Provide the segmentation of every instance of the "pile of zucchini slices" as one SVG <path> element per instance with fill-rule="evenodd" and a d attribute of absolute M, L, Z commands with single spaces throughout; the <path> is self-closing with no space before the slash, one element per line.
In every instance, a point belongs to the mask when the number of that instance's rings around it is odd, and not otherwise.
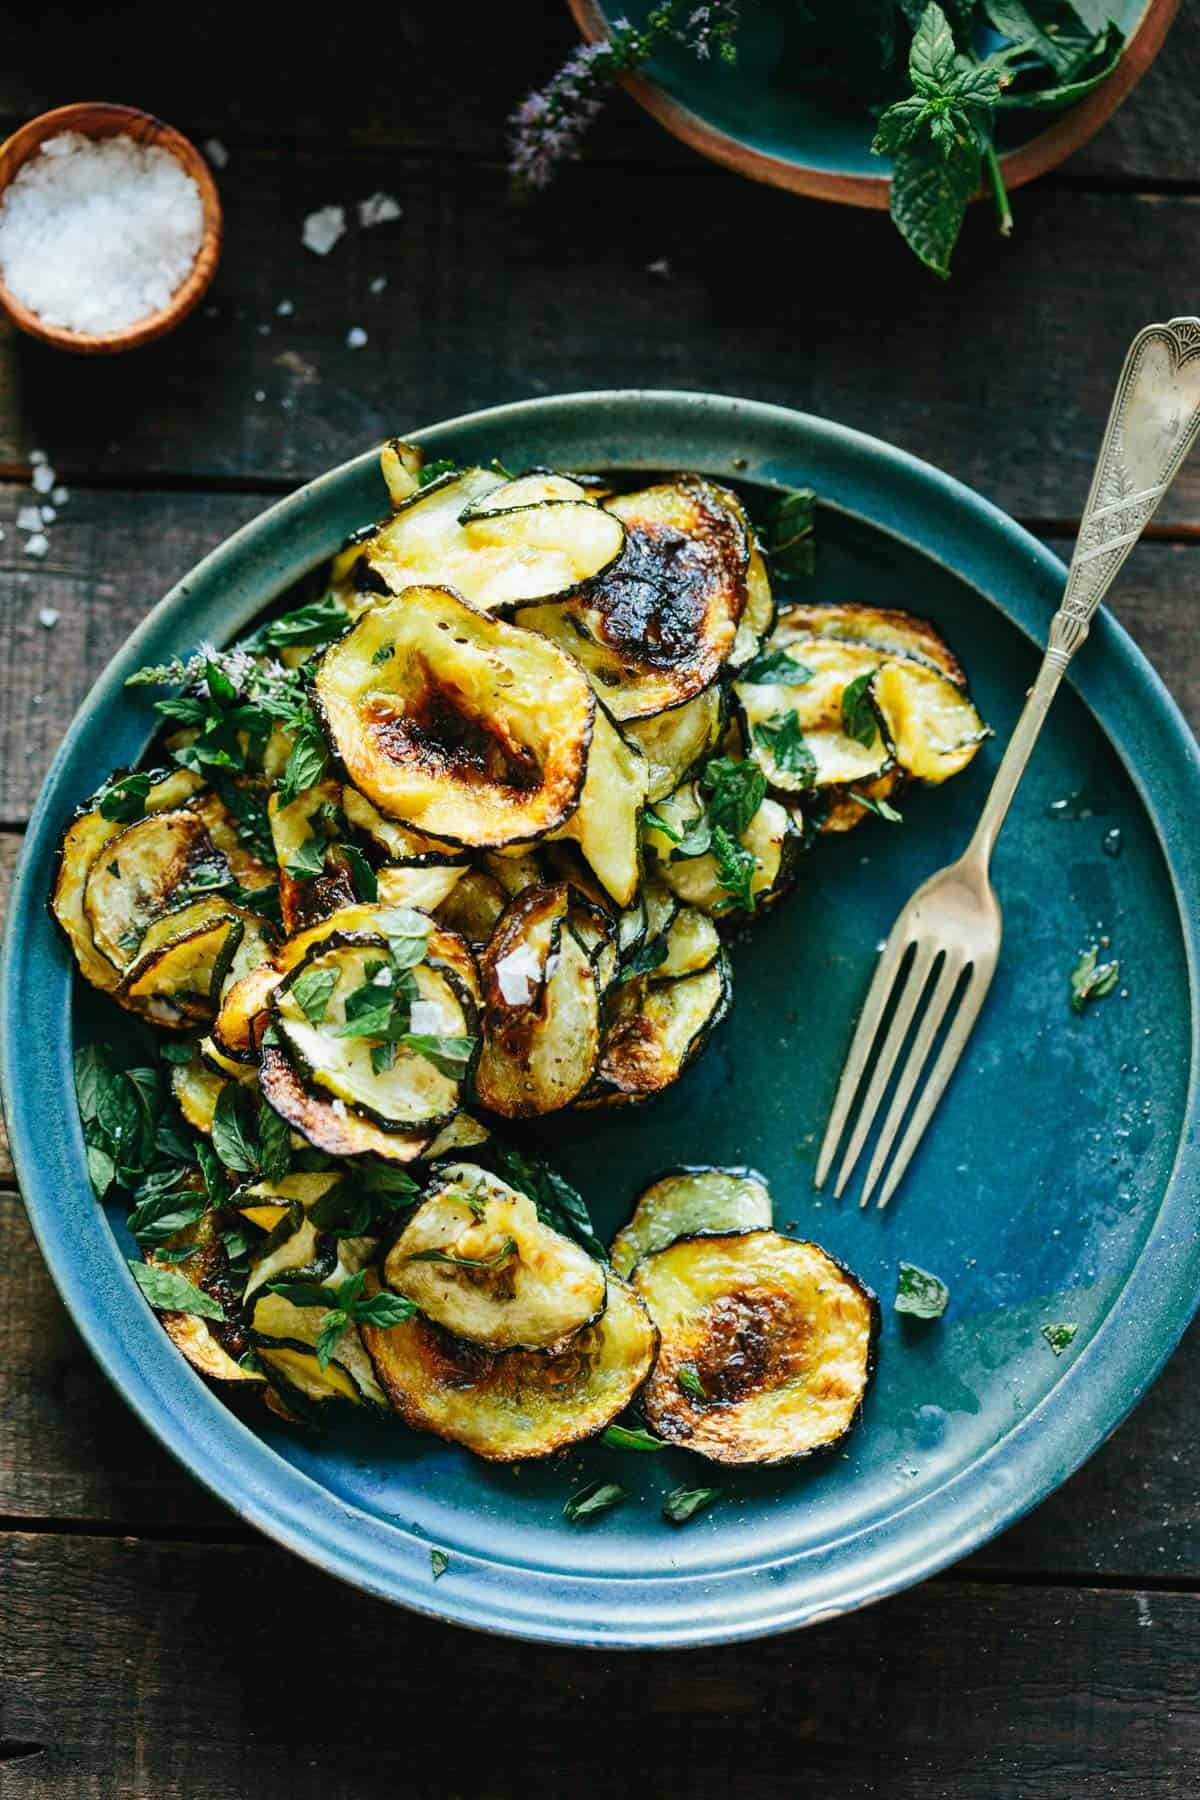
<path fill-rule="evenodd" d="M 605 1266 L 545 1221 L 530 1194 L 460 1157 L 489 1143 L 492 1122 L 644 1102 L 679 1078 L 729 1008 L 732 982 L 721 926 L 764 912 L 787 889 L 806 845 L 875 813 L 891 819 L 905 785 L 938 784 L 967 765 L 985 733 L 955 659 L 932 627 L 906 614 L 850 604 L 775 604 L 764 554 L 733 491 L 693 473 L 623 494 L 593 476 L 423 467 L 419 450 L 396 440 L 382 452 L 391 515 L 347 544 L 310 598 L 229 651 L 142 674 L 168 686 L 161 767 L 113 776 L 66 828 L 51 903 L 86 980 L 168 1036 L 174 1098 L 200 1142 L 229 1143 L 218 1120 L 269 1116 L 273 1175 L 226 1166 L 229 1203 L 249 1246 L 233 1269 L 212 1212 L 147 1253 L 222 1300 L 223 1323 L 167 1312 L 170 1334 L 207 1375 L 266 1383 L 279 1411 L 336 1397 L 381 1405 L 490 1457 L 536 1456 L 599 1430 L 644 1387 L 645 1412 L 661 1435 L 723 1460 L 777 1460 L 841 1434 L 862 1400 L 873 1338 L 864 1291 L 820 1250 L 776 1235 L 761 1210 L 693 1214 L 655 1221 L 649 1194 Z M 412 1164 L 400 1236 L 369 1204 L 387 1170 Z M 353 1295 L 333 1351 L 320 1298 L 296 1298 L 304 1285 Z M 824 1420 L 815 1416 L 810 1361 L 827 1350 L 839 1369 Z M 740 1285 L 792 1300 L 742 1302 Z M 789 1358 L 803 1374 L 773 1381 Z"/>

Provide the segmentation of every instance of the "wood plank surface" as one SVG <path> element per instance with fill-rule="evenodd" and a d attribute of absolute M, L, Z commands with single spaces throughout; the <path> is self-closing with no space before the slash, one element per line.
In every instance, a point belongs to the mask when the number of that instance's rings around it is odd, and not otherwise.
<path fill-rule="evenodd" d="M 826 1628 L 742 1647 L 677 1656 L 585 1654 L 469 1636 L 353 1596 L 293 1558 L 256 1546 L 220 1547 L 10 1535 L 0 1546 L 0 1660 L 6 1672 L 0 1793 L 9 1800 L 353 1800 L 399 1786 L 416 1800 L 478 1800 L 581 1785 L 602 1800 L 638 1793 L 753 1794 L 769 1800 L 811 1791 L 843 1800 L 998 1800 L 1071 1800 L 1121 1794 L 1132 1800 L 1180 1800 L 1200 1783 L 1200 1701 L 1193 1673 L 1200 1642 L 1200 1605 L 1194 1595 L 937 1583 Z"/>
<path fill-rule="evenodd" d="M 231 149 L 254 143 L 423 150 L 498 159 L 505 155 L 505 122 L 517 99 L 548 78 L 577 39 L 562 0 L 511 0 L 502 10 L 481 5 L 397 9 L 383 0 L 364 0 L 355 11 L 354 46 L 344 53 L 328 8 L 317 0 L 299 0 L 288 8 L 285 28 L 272 7 L 246 7 L 238 15 L 238 54 L 204 8 L 183 8 L 170 19 L 170 54 L 164 54 L 163 13 L 148 0 L 126 0 L 116 16 L 106 7 L 81 8 L 70 0 L 47 0 L 39 8 L 8 20 L 5 57 L 0 65 L 0 117 L 10 129 L 47 107 L 100 92 L 156 111 L 199 140 L 215 132 Z M 1158 63 L 1094 142 L 1067 167 L 1091 181 L 1196 182 L 1193 148 L 1200 123 L 1200 17 L 1184 3 Z M 695 159 L 623 97 L 593 136 L 589 154 L 625 160 L 679 162 Z"/>
<path fill-rule="evenodd" d="M 129 358 L 66 358 L 24 339 L 0 341 L 0 468 L 21 469 L 34 448 L 45 450 L 67 478 L 292 484 L 399 430 L 520 397 L 617 385 L 716 390 L 803 408 L 879 434 L 949 470 L 1026 519 L 1077 516 L 1124 351 L 1140 324 L 1188 309 L 1200 287 L 1200 197 L 1103 195 L 1044 185 L 1022 194 L 1018 237 L 1000 240 L 981 210 L 968 221 L 953 281 L 942 285 L 918 265 L 882 215 L 855 215 L 754 185 L 700 164 L 642 171 L 634 183 L 595 163 L 572 168 L 548 196 L 519 205 L 508 198 L 502 170 L 453 159 L 247 151 L 226 171 L 227 249 L 209 302 L 175 334 Z M 303 216 L 324 201 L 352 202 L 383 186 L 398 193 L 406 210 L 401 222 L 350 234 L 322 261 L 300 246 Z M 1163 519 L 1200 525 L 1200 461 L 1192 459 L 1163 505 Z M 348 330 L 368 331 L 365 348 L 347 347 Z M 647 271 L 662 258 L 670 265 L 667 279 Z"/>

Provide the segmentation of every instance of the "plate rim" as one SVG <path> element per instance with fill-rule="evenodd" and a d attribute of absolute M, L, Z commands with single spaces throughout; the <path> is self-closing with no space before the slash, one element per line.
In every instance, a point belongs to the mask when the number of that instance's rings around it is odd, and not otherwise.
<path fill-rule="evenodd" d="M 426 1536 L 351 1505 L 278 1455 L 193 1373 L 154 1322 L 131 1281 L 102 1207 L 84 1198 L 96 1262 L 81 1268 L 79 1239 L 70 1237 L 39 1131 L 47 1107 L 43 1089 L 33 1118 L 22 1072 L 29 1054 L 21 952 L 37 920 L 48 930 L 41 882 L 64 815 L 57 786 L 96 711 L 119 698 L 122 673 L 164 624 L 175 628 L 196 587 L 213 580 L 332 493 L 375 470 L 374 447 L 321 475 L 235 531 L 169 590 L 120 648 L 89 691 L 56 753 L 33 811 L 14 878 L 0 964 L 0 1072 L 18 1178 L 37 1240 L 68 1311 L 119 1393 L 178 1461 L 243 1519 L 325 1571 L 419 1613 L 523 1639 L 602 1648 L 677 1648 L 747 1640 L 838 1616 L 925 1579 L 1014 1522 L 1084 1462 L 1148 1389 L 1200 1303 L 1200 1244 L 1192 1219 L 1200 1169 L 1200 1145 L 1186 1142 L 1197 1115 L 1200 927 L 1184 896 L 1200 891 L 1200 855 L 1182 827 L 1200 796 L 1200 746 L 1147 660 L 1111 615 L 1101 614 L 1092 634 L 1106 652 L 1080 662 L 1071 681 L 1130 774 L 1156 833 L 1173 886 L 1188 969 L 1192 1059 L 1183 1125 L 1159 1208 L 1128 1278 L 1098 1330 L 1041 1402 L 998 1444 L 937 1487 L 838 1544 L 684 1575 L 574 1577 L 450 1548 L 455 1578 L 432 1589 Z M 877 491 L 881 514 L 842 508 L 953 568 L 1030 638 L 1033 629 L 981 580 L 994 560 L 1051 604 L 1066 572 L 1058 558 L 993 504 L 928 463 L 865 433 L 786 408 L 702 392 L 625 389 L 544 397 L 475 411 L 410 434 L 438 449 L 466 431 L 514 429 L 527 438 L 538 426 L 628 434 L 640 418 L 644 439 L 665 428 L 689 445 L 688 460 L 705 462 L 695 435 L 728 440 L 722 464 L 734 478 L 770 479 L 730 464 L 730 445 L 782 441 L 785 453 L 825 470 L 830 504 L 842 476 Z M 1167 770 L 1139 768 L 1100 718 L 1101 709 L 1130 706 L 1130 690 L 1165 733 L 1156 751 Z M 40 1054 L 57 1056 L 59 1099 L 73 1039 L 70 1030 Z M 922 530 L 897 528 L 915 499 L 930 502 Z M 75 1137 L 58 1153 L 78 1177 L 79 1130 L 67 1091 Z M 1129 1311 L 1156 1321 L 1152 1331 L 1118 1329 Z M 49 986 L 74 991 L 65 952 Z M 845 1543 L 857 1546 L 845 1572 Z M 1121 681 L 1105 683 L 1112 663 Z"/>
<path fill-rule="evenodd" d="M 870 176 L 831 171 L 759 149 L 717 126 L 673 96 L 644 73 L 630 72 L 619 79 L 631 97 L 675 138 L 708 159 L 749 179 L 811 198 L 871 210 L 888 210 L 891 182 L 889 175 Z M 1002 154 L 999 161 L 1009 193 L 1051 171 L 1093 139 L 1154 64 L 1177 12 L 1181 0 L 1147 0 L 1129 36 L 1124 54 L 1110 77 L 1024 144 Z M 566 0 L 575 24 L 586 42 L 593 45 L 607 37 L 607 18 L 599 0 Z"/>

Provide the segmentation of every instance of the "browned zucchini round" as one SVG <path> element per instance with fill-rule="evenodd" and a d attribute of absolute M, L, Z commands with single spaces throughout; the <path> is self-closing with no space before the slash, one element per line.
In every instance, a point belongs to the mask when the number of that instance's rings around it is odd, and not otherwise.
<path fill-rule="evenodd" d="M 223 994 L 220 1007 L 212 1027 L 212 1036 L 215 1047 L 224 1056 L 234 1062 L 252 1064 L 257 1060 L 263 1032 L 269 1021 L 268 1005 L 271 994 L 281 978 L 279 970 L 273 963 L 263 963 L 232 983 Z"/>
<path fill-rule="evenodd" d="M 384 1262 L 384 1280 L 392 1289 L 413 1302 L 426 1318 L 470 1343 L 492 1351 L 562 1349 L 575 1334 L 598 1319 L 606 1303 L 605 1270 L 578 1245 L 541 1222 L 531 1199 L 473 1163 L 454 1163 L 440 1169 L 424 1201 L 397 1238 Z"/>
<path fill-rule="evenodd" d="M 385 1031 L 365 1032 L 360 1022 L 381 994 L 390 1003 L 396 977 L 383 935 L 336 931 L 316 943 L 273 991 L 270 1002 L 272 1017 L 292 1063 L 308 1085 L 342 1103 L 389 1132 L 433 1131 L 450 1121 L 457 1110 L 465 1073 L 449 1073 L 436 1055 L 421 1047 L 421 1039 L 466 1040 L 474 1037 L 475 1004 L 454 967 L 425 959 L 406 972 L 416 991 L 411 1010 L 418 1023 L 404 1027 L 413 1036 L 387 1044 Z"/>
<path fill-rule="evenodd" d="M 518 617 L 561 644 L 581 665 L 616 719 L 621 721 L 652 716 L 680 705 L 711 685 L 730 656 L 746 598 L 747 536 L 741 518 L 718 488 L 699 476 L 683 476 L 674 482 L 613 499 L 606 505 L 624 524 L 627 542 L 619 561 L 578 596 L 564 603 L 520 609 Z"/>
<path fill-rule="evenodd" d="M 483 869 L 468 869 L 449 894 L 438 904 L 437 915 L 440 922 L 460 935 L 475 948 L 482 948 L 488 941 L 508 902 L 508 895 L 497 878 Z"/>
<path fill-rule="evenodd" d="M 911 658 L 928 664 L 956 685 L 965 688 L 967 682 L 961 666 L 937 630 L 928 622 L 905 611 L 844 603 L 792 603 L 785 608 L 780 621 L 792 638 L 807 636 L 842 640 L 868 646 L 884 655 Z"/>
<path fill-rule="evenodd" d="M 314 688 L 333 743 L 352 781 L 381 811 L 429 835 L 480 848 L 530 840 L 560 826 L 578 803 L 587 770 L 595 701 L 577 665 L 542 637 L 476 610 L 447 589 L 422 586 L 372 608 L 322 657 Z"/>
<path fill-rule="evenodd" d="M 653 1367 L 659 1337 L 643 1304 L 625 1283 L 613 1276 L 608 1281 L 608 1303 L 600 1320 L 577 1335 L 559 1355 L 514 1350 L 497 1355 L 466 1343 L 419 1316 L 387 1329 L 364 1324 L 362 1336 L 393 1409 L 412 1427 L 461 1444 L 485 1459 L 506 1462 L 545 1457 L 600 1432 L 633 1400 Z M 374 1275 L 368 1275 L 365 1294 L 379 1290 Z"/>
<path fill-rule="evenodd" d="M 596 976 L 589 954 L 568 924 L 571 891 L 566 884 L 529 888 L 510 904 L 489 942 L 482 961 L 483 1042 L 475 1078 L 476 1092 L 482 1105 L 506 1118 L 528 1117 L 561 1109 L 583 1092 L 594 1075 L 600 1046 L 600 999 Z"/>
<path fill-rule="evenodd" d="M 793 639 L 781 625 L 772 638 L 771 647 L 785 650 L 808 671 L 803 682 L 735 682 L 733 689 L 747 752 L 759 763 L 771 788 L 785 795 L 870 781 L 889 767 L 893 757 L 872 699 L 880 658 L 875 650 L 841 640 Z M 850 736 L 845 727 L 844 698 L 853 683 L 861 679 L 867 683 L 859 716 L 863 722 L 861 736 Z"/>
<path fill-rule="evenodd" d="M 332 1156 L 351 1158 L 370 1153 L 391 1161 L 408 1162 L 419 1156 L 429 1141 L 429 1132 L 402 1133 L 385 1131 L 354 1112 L 338 1099 L 327 1100 L 310 1092 L 284 1050 L 274 1045 L 263 1045 L 257 1076 L 264 1099 L 310 1145 Z"/>
<path fill-rule="evenodd" d="M 681 706 L 647 719 L 627 721 L 622 728 L 625 736 L 633 742 L 645 757 L 648 769 L 647 800 L 652 803 L 669 795 L 694 774 L 702 761 L 718 744 L 724 724 L 724 688 L 719 684 L 714 684 Z"/>
<path fill-rule="evenodd" d="M 409 907 L 432 914 L 451 896 L 466 872 L 458 861 L 435 866 L 382 868 L 376 874 L 377 901 L 382 905 Z"/>
<path fill-rule="evenodd" d="M 585 782 L 578 807 L 558 836 L 574 840 L 608 896 L 619 907 L 630 907 L 636 896 L 641 875 L 640 856 L 640 820 L 648 779 L 648 767 L 639 750 L 620 735 L 601 707 L 597 704 Z"/>
<path fill-rule="evenodd" d="M 641 1258 L 678 1240 L 699 1233 L 707 1234 L 770 1228 L 772 1221 L 772 1201 L 765 1181 L 751 1169 L 707 1166 L 684 1166 L 661 1175 L 640 1193 L 629 1221 L 616 1235 L 611 1246 L 612 1268 L 627 1279 Z"/>
<path fill-rule="evenodd" d="M 210 886 L 229 877 L 229 869 L 216 850 L 200 815 L 188 808 L 152 813 L 126 826 L 106 844 L 104 855 L 96 857 L 86 878 L 83 905 L 93 944 L 121 972 L 131 963 L 151 922 L 193 895 L 197 884 Z"/>
<path fill-rule="evenodd" d="M 840 1444 L 858 1418 L 873 1369 L 879 1322 L 878 1299 L 853 1274 L 818 1246 L 766 1230 L 688 1237 L 641 1259 L 632 1280 L 663 1334 L 659 1361 L 642 1398 L 647 1420 L 659 1435 L 722 1464 L 782 1463 Z"/>
<path fill-rule="evenodd" d="M 123 979 L 116 995 L 122 1005 L 166 1029 L 182 1030 L 214 1021 L 220 992 L 244 928 L 232 912 L 206 917 L 202 922 L 189 924 L 137 957 Z"/>
<path fill-rule="evenodd" d="M 722 952 L 708 969 L 673 980 L 652 982 L 643 975 L 619 985 L 608 1001 L 605 1036 L 595 1085 L 600 1093 L 612 1089 L 629 1099 L 640 1099 L 668 1088 L 705 1047 L 713 1030 L 729 1010 L 731 983 L 727 960 Z"/>
<path fill-rule="evenodd" d="M 763 911 L 786 891 L 796 875 L 804 835 L 782 803 L 767 797 L 756 812 L 738 841 L 756 858 L 748 889 L 756 911 Z M 645 831 L 646 846 L 658 860 L 650 866 L 682 901 L 712 916 L 723 916 L 730 908 L 730 893 L 720 882 L 717 862 L 711 853 L 679 857 L 675 839 L 656 827 L 648 816 Z M 703 800 L 692 783 L 655 807 L 653 813 L 663 818 L 677 835 L 685 832 L 703 816 Z"/>
<path fill-rule="evenodd" d="M 349 825 L 385 853 L 388 864 L 394 867 L 444 867 L 453 863 L 468 864 L 469 852 L 454 852 L 443 842 L 425 837 L 383 814 L 352 786 L 344 785 L 339 789 L 341 809 Z"/>

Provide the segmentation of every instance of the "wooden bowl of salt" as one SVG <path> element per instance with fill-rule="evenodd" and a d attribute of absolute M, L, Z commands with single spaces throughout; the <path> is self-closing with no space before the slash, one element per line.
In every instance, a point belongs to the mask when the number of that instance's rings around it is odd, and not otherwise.
<path fill-rule="evenodd" d="M 120 105 L 90 102 L 61 107 L 36 117 L 0 145 L 0 306 L 22 331 L 58 348 L 87 353 L 113 353 L 142 346 L 172 330 L 195 306 L 211 282 L 221 249 L 222 215 L 215 183 L 202 154 L 182 134 L 148 113 Z"/>

